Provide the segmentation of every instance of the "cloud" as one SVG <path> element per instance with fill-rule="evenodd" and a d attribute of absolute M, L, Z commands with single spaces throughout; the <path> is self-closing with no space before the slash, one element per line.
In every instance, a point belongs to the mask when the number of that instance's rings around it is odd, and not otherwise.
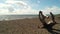
<path fill-rule="evenodd" d="M 20 9 L 16 9 L 15 12 L 15 14 L 36 14 L 37 12 L 37 10 L 34 10 L 30 7 L 32 6 L 30 6 L 26 3 L 22 1 L 7 1 L 7 3 L 12 4 L 19 5 L 17 6 L 22 7 L 20 11 Z M 22 10 L 22 8 L 23 8 L 23 9 Z"/>
<path fill-rule="evenodd" d="M 14 9 L 12 5 L 9 5 L 9 4 L 3 4 L 3 3 L 0 3 L 0 11 L 2 9 L 2 12 L 4 10 L 5 13 L 5 10 L 11 11 L 14 10 Z M 4 10 L 4 9 L 6 9 Z M 0 13 L 1 13 L 1 12 Z"/>
<path fill-rule="evenodd" d="M 0 8 L 11 6 L 11 5 L 0 3 Z"/>
<path fill-rule="evenodd" d="M 49 14 L 49 12 L 51 12 L 55 14 L 60 14 L 60 8 L 56 6 L 51 6 L 53 7 L 46 7 L 46 8 L 42 10 L 44 14 Z"/>
<path fill-rule="evenodd" d="M 9 13 L 7 9 L 0 9 L 0 15 L 4 14 L 8 14 Z"/>
<path fill-rule="evenodd" d="M 20 9 L 17 10 L 13 13 L 18 14 L 38 14 L 37 10 L 28 9 L 30 10 L 25 9 L 19 10 Z"/>
<path fill-rule="evenodd" d="M 22 1 L 6 1 L 6 3 L 11 4 L 18 4 L 19 5 L 20 4 L 26 6 L 24 5 L 28 5 L 24 2 Z"/>
<path fill-rule="evenodd" d="M 9 14 L 7 15 L 16 14 L 37 14 L 37 10 L 32 9 L 31 6 L 29 6 L 26 2 L 20 1 L 11 0 L 7 0 L 6 2 L 5 0 L 5 3 L 0 4 L 1 5 L 0 8 L 0 12 L 1 10 L 0 15 L 6 15 Z M 17 7 L 17 8 L 16 9 L 16 7 Z"/>
<path fill-rule="evenodd" d="M 6 0 L 5 3 L 0 3 L 0 15 L 5 15 L 9 14 L 7 15 L 15 14 L 13 15 L 17 14 L 15 15 L 20 14 L 38 14 L 39 12 L 39 10 L 34 9 L 30 6 L 32 5 L 30 5 L 25 2 L 21 0 L 20 1 L 14 0 Z M 60 13 L 60 8 L 56 6 L 51 6 L 53 7 L 46 7 L 43 9 L 42 10 L 44 14 L 49 14 L 49 12 L 53 12 L 55 14 Z M 39 1 L 38 2 L 39 4 Z M 33 6 L 34 6 L 34 5 L 33 4 Z M 37 6 L 37 5 L 36 4 L 36 6 Z"/>

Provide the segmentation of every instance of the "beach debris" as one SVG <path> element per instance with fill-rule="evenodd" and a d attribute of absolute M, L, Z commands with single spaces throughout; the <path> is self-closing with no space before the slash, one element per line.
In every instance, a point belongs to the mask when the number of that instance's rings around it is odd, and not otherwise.
<path fill-rule="evenodd" d="M 50 12 L 51 18 L 52 19 L 48 22 L 46 22 L 45 18 L 47 17 L 45 16 L 43 15 L 42 11 L 39 11 L 39 18 L 43 25 L 42 29 L 43 28 L 44 28 L 49 32 L 53 34 L 58 34 L 55 32 L 51 30 L 55 30 L 52 28 L 55 24 L 57 24 L 54 17 L 55 17 L 52 12 Z M 46 18 L 50 19 L 49 18 L 49 17 Z M 39 28 L 39 27 L 38 26 L 38 28 Z"/>

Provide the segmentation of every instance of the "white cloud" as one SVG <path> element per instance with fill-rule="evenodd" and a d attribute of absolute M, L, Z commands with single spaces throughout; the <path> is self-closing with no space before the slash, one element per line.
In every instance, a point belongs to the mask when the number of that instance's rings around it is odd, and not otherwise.
<path fill-rule="evenodd" d="M 8 0 L 4 4 L 2 3 L 2 4 L 0 4 L 0 15 L 6 15 L 6 14 L 39 14 L 37 13 L 37 10 L 32 9 L 31 6 L 28 5 L 28 4 L 22 1 Z M 18 6 L 18 9 L 15 6 Z M 21 6 L 22 8 L 20 8 Z M 16 5 L 14 6 L 14 5 Z"/>
<path fill-rule="evenodd" d="M 21 1 L 13 1 L 9 0 L 11 1 L 6 1 L 6 3 L 11 4 L 16 4 L 21 5 L 19 4 L 23 5 L 27 5 L 25 2 Z"/>
<path fill-rule="evenodd" d="M 23 9 L 21 10 L 17 10 L 13 13 L 18 14 L 38 14 L 37 10 L 33 10 L 29 9 L 31 10 Z"/>
<path fill-rule="evenodd" d="M 9 13 L 7 9 L 0 9 L 0 15 Z"/>
<path fill-rule="evenodd" d="M 0 3 L 0 8 L 5 7 L 11 6 L 11 5 Z"/>
<path fill-rule="evenodd" d="M 47 7 L 43 10 L 42 10 L 44 14 L 49 14 L 49 12 L 51 12 L 55 14 L 60 14 L 60 8 L 56 6 L 51 6 L 53 7 Z"/>
<path fill-rule="evenodd" d="M 3 4 L 4 3 L 0 3 L 0 14 L 4 15 L 7 14 L 38 14 L 39 12 L 39 10 L 32 9 L 32 7 L 30 6 L 25 2 L 21 0 L 21 1 L 12 0 L 8 0 Z M 47 7 L 42 10 L 44 14 L 49 14 L 49 12 L 53 12 L 55 14 L 60 13 L 59 10 L 60 12 L 60 8 L 56 6 L 51 6 L 53 7 Z M 39 1 L 38 2 L 39 4 Z M 17 7 L 19 8 L 16 8 Z"/>
<path fill-rule="evenodd" d="M 3 13 L 3 9 L 5 13 L 5 10 L 8 10 L 8 12 L 12 10 L 11 9 L 15 10 L 14 9 L 12 5 L 0 3 L 0 9 Z M 1 13 L 1 12 L 0 11 L 0 13 Z"/>
<path fill-rule="evenodd" d="M 31 5 L 30 7 L 28 3 L 27 5 L 27 3 L 22 1 L 23 0 L 19 1 L 13 0 L 8 0 L 3 4 L 4 3 L 0 3 L 0 15 L 11 14 L 38 14 L 39 12 L 39 10 L 36 10 L 32 9 Z M 46 8 L 42 10 L 44 14 L 49 14 L 49 12 L 58 13 L 60 13 L 60 8 L 56 6 L 51 6 L 53 7 L 46 7 Z M 16 8 L 17 7 L 19 8 Z"/>

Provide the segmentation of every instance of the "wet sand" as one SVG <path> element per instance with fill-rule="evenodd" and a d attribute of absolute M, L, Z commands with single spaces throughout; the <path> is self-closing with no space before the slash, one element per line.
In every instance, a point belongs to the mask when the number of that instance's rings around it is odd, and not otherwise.
<path fill-rule="evenodd" d="M 25 18 L 27 19 L 21 19 L 8 21 L 0 21 L 0 34 L 52 34 L 50 33 L 46 30 L 47 29 L 44 29 L 40 28 L 44 26 L 42 24 L 39 20 L 39 18 L 35 18 L 29 19 Z M 60 29 L 60 24 L 56 24 L 53 28 L 58 29 Z M 57 23 L 60 23 L 59 17 L 58 19 L 56 18 Z"/>

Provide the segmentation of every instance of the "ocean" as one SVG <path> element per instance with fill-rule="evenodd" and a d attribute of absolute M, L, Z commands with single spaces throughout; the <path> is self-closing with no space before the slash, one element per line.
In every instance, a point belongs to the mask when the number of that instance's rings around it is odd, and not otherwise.
<path fill-rule="evenodd" d="M 33 18 L 37 18 L 39 16 L 37 15 L 0 15 L 0 21 L 7 20 L 11 20 L 22 19 L 29 18 L 27 19 Z"/>

